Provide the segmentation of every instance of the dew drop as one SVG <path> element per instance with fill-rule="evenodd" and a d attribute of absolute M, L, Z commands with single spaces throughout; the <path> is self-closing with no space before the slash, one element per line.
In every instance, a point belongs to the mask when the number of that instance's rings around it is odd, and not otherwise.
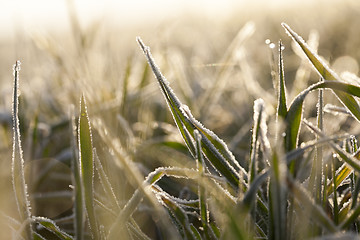
<path fill-rule="evenodd" d="M 266 39 L 265 42 L 265 44 L 269 45 L 271 43 L 270 39 Z"/>
<path fill-rule="evenodd" d="M 285 46 L 283 45 L 281 45 L 281 49 L 282 51 L 285 50 Z"/>
<path fill-rule="evenodd" d="M 274 49 L 276 45 L 274 43 L 270 43 L 269 46 L 271 49 Z"/>
<path fill-rule="evenodd" d="M 284 132 L 280 135 L 282 135 L 282 137 L 286 137 L 286 133 Z"/>

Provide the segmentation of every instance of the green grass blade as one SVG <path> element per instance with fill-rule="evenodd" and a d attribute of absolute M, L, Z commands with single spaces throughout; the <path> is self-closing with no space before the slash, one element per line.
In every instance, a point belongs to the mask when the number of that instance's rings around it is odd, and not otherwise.
<path fill-rule="evenodd" d="M 31 220 L 30 202 L 28 198 L 27 187 L 25 180 L 23 151 L 22 148 L 20 130 L 19 115 L 19 83 L 20 61 L 17 61 L 14 66 L 13 100 L 12 113 L 13 135 L 12 162 L 12 179 L 13 189 L 15 196 L 15 200 L 18 210 L 20 217 L 20 221 L 26 223 L 26 225 L 23 229 L 22 235 L 28 239 L 32 239 L 33 235 L 32 225 Z"/>
<path fill-rule="evenodd" d="M 63 240 L 73 240 L 73 239 L 70 235 L 63 231 L 57 226 L 55 222 L 47 218 L 41 217 L 34 217 L 34 221 L 38 223 L 44 227 L 48 230 L 53 233 L 58 237 Z"/>
<path fill-rule="evenodd" d="M 279 83 L 278 100 L 277 115 L 285 119 L 287 113 L 286 92 L 285 82 L 284 69 L 283 56 L 282 52 L 284 47 L 281 41 L 279 41 Z"/>
<path fill-rule="evenodd" d="M 286 166 L 281 155 L 279 154 L 279 150 L 274 150 L 272 154 L 271 161 L 270 175 L 269 194 L 269 239 L 286 239 L 287 229 L 286 231 L 287 225 L 286 221 L 287 219 L 287 198 L 285 182 L 286 182 Z"/>
<path fill-rule="evenodd" d="M 312 91 L 318 89 L 326 88 L 343 92 L 360 98 L 360 87 L 353 85 L 341 82 L 335 81 L 323 81 L 317 83 L 310 86 L 299 94 L 298 94 L 290 105 L 286 119 L 285 118 L 287 124 L 285 140 L 285 149 L 288 151 L 294 150 L 297 146 L 298 141 L 298 137 L 300 129 L 300 125 L 302 117 L 303 103 L 307 95 Z"/>
<path fill-rule="evenodd" d="M 335 72 L 333 72 L 321 58 L 306 44 L 304 40 L 285 23 L 282 23 L 282 25 L 286 30 L 287 32 L 300 47 L 306 55 L 319 74 L 326 80 L 335 80 L 340 81 L 340 79 Z M 353 97 L 346 93 L 340 92 L 334 90 L 335 94 L 339 99 L 349 110 L 352 114 L 354 118 L 360 121 L 360 107 L 356 100 Z"/>
<path fill-rule="evenodd" d="M 94 188 L 93 183 L 94 179 L 94 163 L 93 150 L 92 137 L 89 119 L 87 112 L 86 101 L 83 95 L 80 102 L 80 114 L 78 132 L 80 165 L 83 191 L 83 196 L 87 215 L 92 235 L 94 239 L 99 239 L 98 233 L 99 233 L 96 219 L 95 215 L 94 202 L 94 194 L 93 192 Z"/>

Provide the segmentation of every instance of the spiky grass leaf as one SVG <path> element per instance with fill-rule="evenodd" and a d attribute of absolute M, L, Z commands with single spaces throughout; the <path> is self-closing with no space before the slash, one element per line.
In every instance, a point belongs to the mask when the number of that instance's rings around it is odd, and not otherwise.
<path fill-rule="evenodd" d="M 141 39 L 137 37 L 137 40 L 146 57 L 151 68 L 159 84 L 161 90 L 163 94 L 179 130 L 185 142 L 194 158 L 196 157 L 196 153 L 194 143 L 194 130 L 197 129 L 202 136 L 202 150 L 204 154 L 219 173 L 224 176 L 233 187 L 237 189 L 239 182 L 239 176 L 238 172 L 241 170 L 246 174 L 245 170 L 241 167 L 227 147 L 225 143 L 211 131 L 202 126 L 192 115 L 187 106 L 183 105 L 173 92 L 164 76 L 163 76 L 158 67 L 155 63 L 150 51 L 149 47 L 145 46 Z"/>
<path fill-rule="evenodd" d="M 80 112 L 78 132 L 80 165 L 82 185 L 84 202 L 88 220 L 93 238 L 97 239 L 99 238 L 98 233 L 99 233 L 96 219 L 95 215 L 94 202 L 94 192 L 93 194 L 94 186 L 94 163 L 93 150 L 92 137 L 89 119 L 87 112 L 86 102 L 84 96 L 82 96 L 80 102 Z"/>
<path fill-rule="evenodd" d="M 12 162 L 12 178 L 13 190 L 15 195 L 15 199 L 18 211 L 20 217 L 20 221 L 26 223 L 26 225 L 23 230 L 22 235 L 28 239 L 32 239 L 33 235 L 32 225 L 31 220 L 30 202 L 28 199 L 27 186 L 25 181 L 24 164 L 23 150 L 22 150 L 19 118 L 18 113 L 19 115 L 19 83 L 20 61 L 16 61 L 14 68 L 13 98 L 12 113 L 13 135 Z"/>
<path fill-rule="evenodd" d="M 337 74 L 330 69 L 324 61 L 322 61 L 320 57 L 306 44 L 304 40 L 285 23 L 281 23 L 287 32 L 300 47 L 306 55 L 319 74 L 326 80 L 335 80 L 339 81 L 341 80 Z M 360 107 L 356 100 L 350 95 L 346 93 L 335 90 L 334 91 L 335 94 L 339 99 L 347 108 L 352 114 L 354 118 L 360 121 Z"/>
<path fill-rule="evenodd" d="M 41 217 L 34 217 L 34 221 L 38 223 L 45 228 L 56 235 L 58 237 L 63 240 L 73 240 L 73 239 L 70 235 L 63 231 L 57 226 L 55 222 L 47 218 Z"/>
<path fill-rule="evenodd" d="M 280 117 L 285 118 L 287 113 L 286 92 L 285 82 L 284 69 L 283 55 L 282 52 L 284 47 L 281 41 L 279 41 L 279 83 L 278 100 L 277 115 Z"/>

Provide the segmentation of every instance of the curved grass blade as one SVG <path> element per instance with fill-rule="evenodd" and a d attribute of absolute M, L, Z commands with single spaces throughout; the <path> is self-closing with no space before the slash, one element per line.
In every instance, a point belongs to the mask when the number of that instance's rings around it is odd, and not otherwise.
<path fill-rule="evenodd" d="M 191 229 L 189 219 L 185 211 L 175 202 L 170 199 L 172 198 L 168 198 L 164 195 L 159 193 L 159 199 L 165 207 L 169 210 L 170 214 L 175 222 L 176 222 L 176 226 L 181 235 L 184 239 L 196 239 L 196 238 Z"/>
<path fill-rule="evenodd" d="M 34 221 L 38 223 L 44 227 L 48 230 L 53 233 L 58 237 L 63 240 L 73 240 L 73 239 L 70 235 L 63 231 L 57 226 L 55 222 L 47 218 L 41 217 L 33 217 Z"/>
<path fill-rule="evenodd" d="M 28 198 L 27 187 L 25 180 L 23 150 L 22 150 L 19 119 L 18 115 L 19 109 L 19 83 L 20 61 L 16 61 L 14 68 L 13 98 L 12 113 L 13 135 L 12 162 L 12 178 L 13 190 L 15 195 L 15 199 L 18 210 L 20 217 L 20 221 L 26 224 L 21 235 L 27 239 L 32 239 L 33 235 L 31 220 L 30 202 Z"/>
<path fill-rule="evenodd" d="M 151 55 L 149 47 L 145 46 L 141 39 L 137 37 L 137 40 L 147 59 L 149 64 L 153 71 L 168 105 L 179 130 L 185 142 L 194 158 L 196 157 L 196 152 L 194 144 L 194 129 L 198 130 L 202 136 L 202 143 L 203 141 L 202 149 L 204 154 L 219 173 L 224 176 L 233 187 L 237 189 L 239 182 L 239 176 L 238 171 L 241 170 L 246 174 L 245 170 L 240 167 L 240 166 L 226 146 L 224 142 L 211 131 L 202 126 L 191 114 L 187 106 L 183 105 L 176 96 L 170 87 L 169 84 L 165 78 L 161 73 L 159 69 Z"/>
<path fill-rule="evenodd" d="M 307 45 L 304 40 L 285 23 L 280 24 L 284 27 L 287 32 L 300 47 L 306 55 L 319 74 L 326 80 L 335 80 L 340 81 L 340 77 L 328 67 L 326 63 Z M 335 94 L 339 99 L 347 108 L 352 114 L 354 118 L 360 121 L 360 107 L 356 100 L 350 95 L 346 93 L 335 90 L 334 91 Z"/>
<path fill-rule="evenodd" d="M 302 117 L 302 110 L 303 103 L 307 95 L 312 91 L 318 89 L 326 88 L 353 95 L 353 96 L 360 97 L 360 87 L 342 82 L 336 81 L 323 81 L 312 85 L 296 96 L 296 97 L 293 101 L 290 106 L 285 120 L 287 123 L 286 133 L 285 140 L 285 149 L 288 151 L 294 150 L 297 146 L 298 140 L 298 136 L 300 129 L 300 125 Z"/>
<path fill-rule="evenodd" d="M 81 174 L 82 185 L 83 191 L 83 195 L 85 206 L 86 211 L 89 222 L 90 228 L 94 239 L 99 239 L 97 223 L 95 215 L 94 202 L 94 194 L 93 192 L 94 188 L 93 183 L 94 179 L 94 163 L 93 150 L 92 137 L 89 119 L 87 112 L 86 102 L 84 96 L 82 96 L 80 102 L 80 114 L 78 131 L 79 147 L 79 151 Z"/>

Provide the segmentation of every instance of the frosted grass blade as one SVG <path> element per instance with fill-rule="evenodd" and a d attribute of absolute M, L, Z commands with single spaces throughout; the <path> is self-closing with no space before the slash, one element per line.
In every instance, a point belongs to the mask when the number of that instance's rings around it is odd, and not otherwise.
<path fill-rule="evenodd" d="M 27 187 L 25 180 L 23 151 L 22 148 L 20 130 L 19 115 L 19 83 L 20 61 L 17 61 L 14 66 L 14 74 L 12 112 L 13 136 L 12 161 L 12 178 L 13 190 L 15 195 L 15 199 L 18 210 L 20 217 L 20 221 L 26 223 L 23 231 L 22 236 L 28 239 L 32 239 L 33 235 L 31 220 L 30 202 L 28 198 Z"/>
<path fill-rule="evenodd" d="M 249 178 L 249 185 L 253 182 L 256 177 L 258 168 L 257 167 L 257 160 L 260 143 L 259 138 L 261 134 L 260 131 L 260 127 L 263 120 L 263 117 L 265 105 L 264 101 L 262 99 L 258 99 L 254 101 L 254 106 L 253 123 L 254 121 L 252 132 L 250 157 L 249 172 L 248 174 Z"/>
<path fill-rule="evenodd" d="M 239 183 L 239 178 L 238 169 L 246 173 L 244 169 L 242 169 L 226 146 L 225 143 L 212 132 L 204 127 L 192 116 L 190 111 L 187 106 L 183 105 L 173 92 L 164 76 L 162 75 L 151 54 L 149 47 L 145 46 L 141 39 L 137 37 L 137 40 L 147 59 L 149 64 L 153 71 L 168 105 L 179 130 L 185 142 L 194 158 L 196 157 L 194 142 L 195 142 L 193 134 L 195 128 L 198 130 L 202 136 L 202 149 L 204 154 L 219 173 L 225 177 L 234 188 L 237 188 Z"/>
<path fill-rule="evenodd" d="M 84 96 L 82 96 L 80 102 L 80 112 L 78 132 L 79 147 L 79 151 L 81 174 L 82 185 L 83 191 L 83 195 L 85 206 L 86 211 L 89 222 L 90 228 L 94 239 L 99 239 L 98 233 L 99 233 L 96 219 L 95 215 L 94 202 L 94 194 L 93 192 L 94 188 L 93 183 L 94 179 L 94 161 L 93 150 L 92 137 L 89 119 L 87 112 L 86 102 Z"/>
<path fill-rule="evenodd" d="M 40 224 L 48 230 L 53 233 L 58 237 L 63 240 L 73 240 L 73 239 L 70 235 L 63 231 L 57 226 L 55 222 L 47 218 L 41 217 L 34 217 L 34 221 L 35 221 Z"/>
<path fill-rule="evenodd" d="M 341 80 L 339 76 L 329 68 L 325 62 L 321 60 L 321 58 L 306 44 L 304 40 L 285 23 L 281 23 L 287 32 L 300 47 L 306 55 L 319 74 L 326 80 L 335 80 L 339 81 Z M 354 98 L 348 94 L 334 90 L 335 94 L 339 99 L 348 109 L 352 114 L 354 118 L 360 121 L 360 106 Z"/>
<path fill-rule="evenodd" d="M 284 47 L 281 41 L 279 41 L 279 82 L 278 99 L 277 116 L 284 118 L 285 118 L 287 113 L 286 92 L 285 82 L 284 69 L 283 55 L 282 52 Z"/>
<path fill-rule="evenodd" d="M 183 209 L 175 202 L 168 198 L 164 195 L 159 195 L 159 200 L 161 200 L 162 204 L 168 209 L 173 219 L 176 223 L 177 228 L 181 235 L 184 239 L 196 239 L 196 238 L 191 229 L 189 220 L 187 215 Z"/>

